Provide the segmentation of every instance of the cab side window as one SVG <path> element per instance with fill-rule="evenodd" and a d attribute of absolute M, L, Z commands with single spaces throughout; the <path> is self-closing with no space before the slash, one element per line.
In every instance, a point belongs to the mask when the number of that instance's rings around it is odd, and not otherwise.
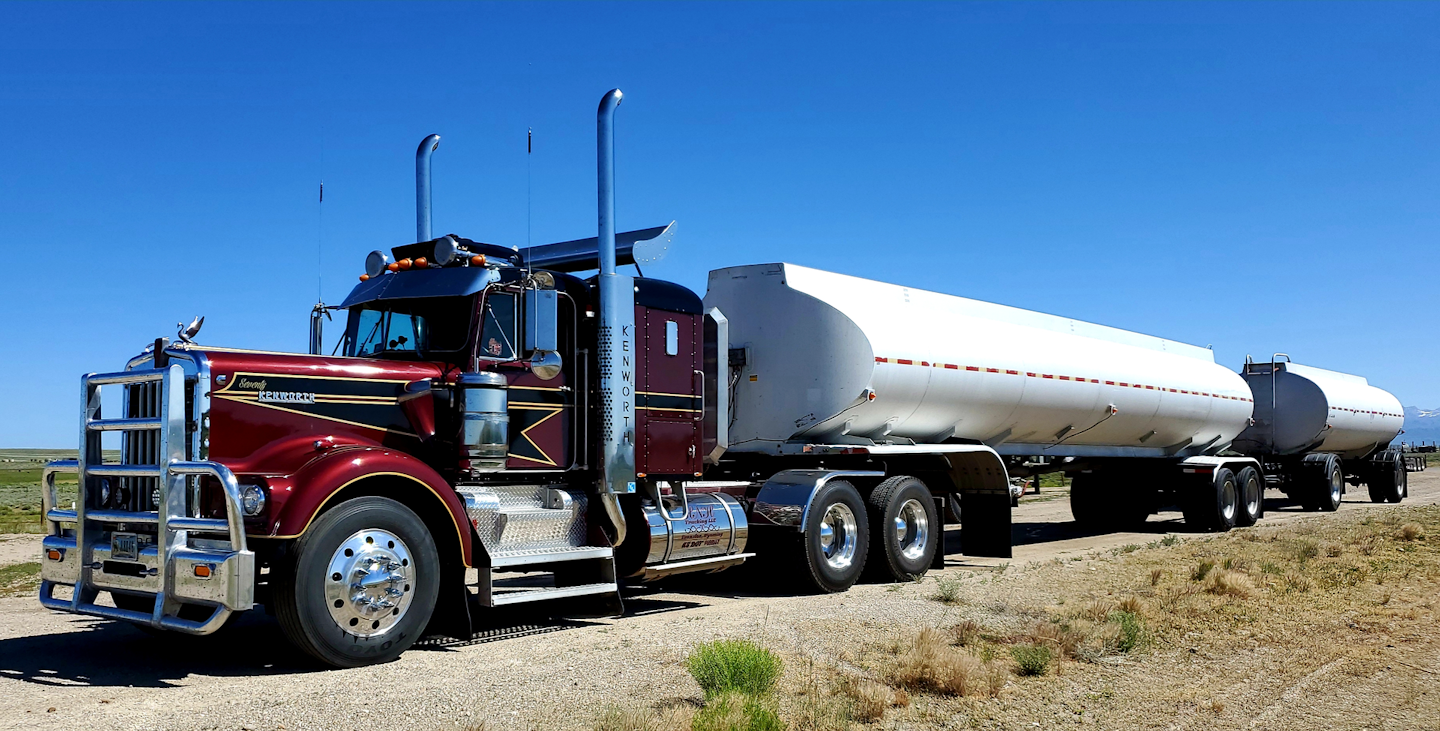
<path fill-rule="evenodd" d="M 489 359 L 507 361 L 516 359 L 517 317 L 516 296 L 512 293 L 496 291 L 490 291 L 485 298 L 482 313 L 483 322 L 479 343 L 479 357 Z"/>

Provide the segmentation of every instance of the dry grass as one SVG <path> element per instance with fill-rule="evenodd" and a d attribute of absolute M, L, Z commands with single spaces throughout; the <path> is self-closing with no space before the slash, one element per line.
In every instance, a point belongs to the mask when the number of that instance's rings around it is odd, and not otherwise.
<path fill-rule="evenodd" d="M 778 688 L 778 715 L 787 728 L 803 731 L 854 731 L 861 728 L 956 728 L 1028 725 L 1032 718 L 1047 726 L 1081 722 L 1103 728 L 1165 726 L 1240 728 L 1261 717 L 1278 696 L 1330 662 L 1349 685 L 1379 678 L 1362 700 L 1317 699 L 1328 715 L 1296 716 L 1296 726 L 1354 727 L 1387 712 L 1418 727 L 1439 708 L 1422 693 L 1405 690 L 1407 682 L 1432 682 L 1433 655 L 1420 654 L 1440 645 L 1440 541 L 1425 540 L 1440 531 L 1440 507 L 1405 507 L 1366 517 L 1364 513 L 1308 517 L 1296 524 L 1186 539 L 1097 560 L 1100 572 L 1057 561 L 1011 570 L 1005 582 L 985 585 L 982 594 L 958 588 L 942 607 L 929 600 L 930 583 L 915 596 L 937 624 L 917 631 L 899 624 L 878 624 L 871 635 L 857 637 L 832 666 L 786 654 L 787 668 Z M 702 728 L 693 720 L 666 727 L 658 710 L 629 726 L 605 725 L 604 729 Z M 1209 679 L 1224 676 L 1243 680 L 1256 692 L 1217 694 Z M 1374 688 L 1400 689 L 1404 696 L 1383 701 Z M 977 587 L 948 576 L 945 586 Z M 741 721 L 715 712 L 721 722 Z"/>
<path fill-rule="evenodd" d="M 973 620 L 965 620 L 954 625 L 951 629 L 952 637 L 954 644 L 963 647 L 974 645 L 980 639 L 982 630 L 981 626 Z"/>
<path fill-rule="evenodd" d="M 1205 589 L 1208 593 L 1216 595 L 1240 598 L 1248 598 L 1256 590 L 1248 574 L 1241 571 L 1226 569 L 1220 569 L 1210 575 L 1205 584 Z"/>
<path fill-rule="evenodd" d="M 684 706 L 658 710 L 641 707 L 626 707 L 610 706 L 603 711 L 593 727 L 595 731 L 690 731 L 694 713 L 693 709 Z M 484 731 L 487 727 L 483 724 L 474 731 Z"/>

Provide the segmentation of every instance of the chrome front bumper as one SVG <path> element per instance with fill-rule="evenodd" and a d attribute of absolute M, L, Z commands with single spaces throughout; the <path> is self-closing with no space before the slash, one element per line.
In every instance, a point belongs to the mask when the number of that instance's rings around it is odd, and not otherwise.
<path fill-rule="evenodd" d="M 86 376 L 83 380 L 86 406 L 80 460 L 53 461 L 44 469 L 41 501 L 47 530 L 42 546 L 40 601 L 47 608 L 151 625 L 156 628 L 204 636 L 219 629 L 233 612 L 248 610 L 254 605 L 255 557 L 246 545 L 238 484 L 231 470 L 217 462 L 184 460 L 185 417 L 184 372 L 178 364 L 168 368 Z M 160 498 L 155 511 L 139 512 L 87 509 L 86 486 L 89 478 L 157 477 Z M 141 383 L 149 381 L 162 382 L 164 413 L 153 419 L 103 419 L 99 418 L 99 386 Z M 159 431 L 159 465 L 109 465 L 98 462 L 100 432 L 117 430 L 150 430 Z M 226 519 L 192 518 L 186 480 L 191 476 L 208 476 L 218 481 L 225 495 Z M 129 526 L 155 526 L 155 541 L 137 547 L 134 557 L 113 555 L 113 539 Z M 150 613 L 96 604 L 101 590 L 154 598 Z M 81 490 L 73 511 L 56 508 L 55 474 L 76 473 Z M 178 616 L 182 604 L 209 607 L 211 614 L 201 621 Z M 55 597 L 55 589 L 64 584 L 73 588 L 69 599 Z"/>

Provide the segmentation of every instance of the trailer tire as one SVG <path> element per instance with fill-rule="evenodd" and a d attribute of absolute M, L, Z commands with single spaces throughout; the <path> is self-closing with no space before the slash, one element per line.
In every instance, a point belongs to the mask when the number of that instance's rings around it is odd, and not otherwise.
<path fill-rule="evenodd" d="M 908 476 L 895 476 L 886 479 L 873 489 L 868 500 L 872 557 L 866 559 L 872 573 L 882 580 L 913 581 L 923 576 L 931 565 L 944 531 L 931 492 L 921 480 Z"/>
<path fill-rule="evenodd" d="M 1071 477 L 1070 496 L 1070 507 L 1074 520 L 1080 527 L 1088 529 L 1108 528 L 1108 515 L 1101 497 L 1099 474 L 1094 472 L 1077 472 Z"/>
<path fill-rule="evenodd" d="M 1372 464 L 1366 476 L 1367 486 L 1371 502 L 1379 502 L 1400 503 L 1406 495 L 1408 487 L 1408 477 L 1403 458 L 1389 452 L 1382 464 Z"/>
<path fill-rule="evenodd" d="M 1331 453 L 1306 454 L 1302 461 L 1302 506 L 1309 511 L 1333 512 L 1339 509 L 1344 489 L 1344 478 L 1339 458 Z"/>
<path fill-rule="evenodd" d="M 1239 486 L 1235 473 L 1228 468 L 1222 467 L 1214 470 L 1208 483 L 1201 482 L 1195 486 L 1183 512 L 1186 524 L 1198 530 L 1228 531 L 1236 525 L 1236 516 L 1240 511 Z"/>
<path fill-rule="evenodd" d="M 1244 527 L 1251 526 L 1257 523 L 1264 516 L 1264 483 L 1258 470 L 1252 466 L 1246 466 L 1237 473 L 1236 478 L 1239 489 L 1239 509 L 1236 515 L 1236 525 Z"/>
<path fill-rule="evenodd" d="M 859 579 L 864 568 L 869 547 L 869 525 L 864 501 L 854 486 L 845 480 L 834 479 L 826 483 L 812 498 L 805 518 L 799 551 L 800 575 L 822 593 L 844 592 Z"/>
<path fill-rule="evenodd" d="M 370 496 L 346 501 L 320 515 L 287 553 L 285 576 L 274 588 L 275 612 L 285 636 L 300 649 L 324 663 L 336 667 L 355 667 L 392 661 L 419 639 L 433 612 L 439 588 L 440 561 L 435 543 L 425 523 L 405 505 L 387 498 Z M 350 581 L 360 576 L 382 580 L 363 587 Z"/>

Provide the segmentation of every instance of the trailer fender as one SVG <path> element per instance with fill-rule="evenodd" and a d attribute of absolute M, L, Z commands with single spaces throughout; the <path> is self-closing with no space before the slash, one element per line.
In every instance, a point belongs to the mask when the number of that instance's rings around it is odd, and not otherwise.
<path fill-rule="evenodd" d="M 811 469 L 793 469 L 779 472 L 770 477 L 757 493 L 751 513 L 751 525 L 768 525 L 794 528 L 803 533 L 805 527 L 804 520 L 813 497 L 831 479 L 843 477 L 885 477 L 884 472 Z"/>
<path fill-rule="evenodd" d="M 319 514 L 333 504 L 343 492 L 359 490 L 394 498 L 385 491 L 370 488 L 374 481 L 389 479 L 412 488 L 413 506 L 422 517 L 431 516 L 427 521 L 435 533 L 436 544 L 444 552 L 446 546 L 458 547 L 462 565 L 467 568 L 473 565 L 470 523 L 459 496 L 442 477 L 426 464 L 406 453 L 377 447 L 336 448 L 311 461 L 289 478 L 270 480 L 273 511 L 268 516 L 265 532 L 249 533 L 252 538 L 291 539 L 301 536 Z"/>

